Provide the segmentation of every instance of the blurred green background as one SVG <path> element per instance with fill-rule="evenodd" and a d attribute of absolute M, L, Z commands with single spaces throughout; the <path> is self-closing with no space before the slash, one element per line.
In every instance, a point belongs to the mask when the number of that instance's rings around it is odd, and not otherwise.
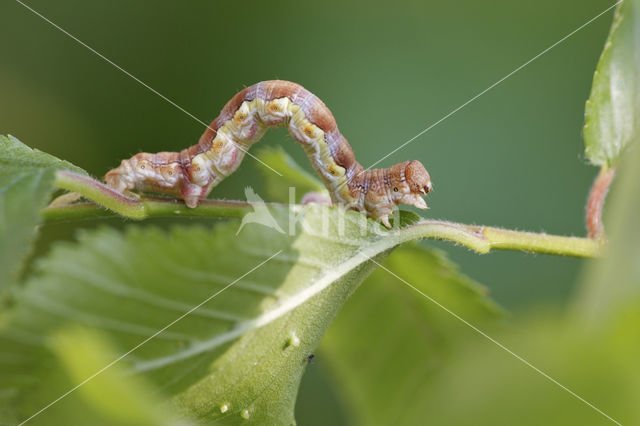
<path fill-rule="evenodd" d="M 241 88 L 262 80 L 278 78 L 298 82 L 319 96 L 330 107 L 360 162 L 367 167 L 611 5 L 608 1 L 555 2 L 470 1 L 444 2 L 399 1 L 391 2 L 220 2 L 29 1 L 29 5 L 206 123 L 214 118 L 227 100 Z M 588 190 L 597 170 L 584 162 L 581 129 L 593 72 L 611 22 L 610 12 L 379 164 L 383 166 L 410 159 L 422 160 L 432 175 L 435 191 L 427 198 L 431 209 L 421 215 L 434 218 L 561 234 L 584 235 L 583 210 Z M 0 6 L 2 25 L 0 32 L 0 133 L 12 133 L 27 144 L 73 162 L 99 177 L 137 151 L 179 150 L 196 142 L 204 127 L 16 2 L 4 1 Z M 447 244 L 428 242 L 447 251 L 464 272 L 490 288 L 492 297 L 517 315 L 543 305 L 563 305 L 567 301 L 582 265 L 580 260 L 503 252 L 480 256 Z M 327 405 L 322 361 L 314 363 L 303 380 L 298 419 L 301 424 L 309 423 L 314 410 Z M 240 170 L 211 193 L 216 198 L 243 198 L 243 188 L 249 184 L 262 193 L 257 163 L 248 157 Z M 260 145 L 281 145 L 310 170 L 303 153 L 283 130 L 269 132 Z M 45 226 L 38 251 L 45 251 L 51 239 L 72 238 L 76 225 Z M 94 227 L 97 223 L 87 222 L 79 226 Z"/>

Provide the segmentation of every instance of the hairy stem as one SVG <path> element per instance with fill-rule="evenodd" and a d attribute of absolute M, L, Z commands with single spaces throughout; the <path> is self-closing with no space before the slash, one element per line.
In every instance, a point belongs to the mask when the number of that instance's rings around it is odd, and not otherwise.
<path fill-rule="evenodd" d="M 602 219 L 602 212 L 606 196 L 608 192 L 611 183 L 615 175 L 615 168 L 611 168 L 603 167 L 595 180 L 590 192 L 586 208 L 586 223 L 589 238 L 600 238 L 604 237 L 604 227 Z"/>
<path fill-rule="evenodd" d="M 576 257 L 597 257 L 603 245 L 601 241 L 588 238 L 561 236 L 510 230 L 495 227 L 468 225 L 435 220 L 423 220 L 399 231 L 403 235 L 401 239 L 406 241 L 417 238 L 425 238 L 450 241 L 467 247 L 479 253 L 487 253 L 493 250 L 506 250 Z"/>
<path fill-rule="evenodd" d="M 117 214 L 134 219 L 141 219 L 155 217 L 176 217 L 241 218 L 253 209 L 249 203 L 238 201 L 212 200 L 202 200 L 197 208 L 187 208 L 181 200 L 162 198 L 130 198 L 114 191 L 99 182 L 87 177 L 68 172 L 59 172 L 56 181 L 58 187 L 77 192 L 97 203 L 80 203 L 61 206 L 49 207 L 42 211 L 46 223 L 83 219 L 111 217 Z M 561 236 L 510 230 L 492 227 L 470 225 L 434 220 L 423 220 L 407 227 L 389 232 L 389 236 L 401 242 L 422 238 L 450 241 L 467 247 L 479 253 L 487 253 L 493 250 L 508 250 L 579 257 L 597 257 L 604 242 L 598 239 Z"/>
<path fill-rule="evenodd" d="M 58 187 L 69 191 L 76 192 L 104 207 L 122 215 L 128 217 L 135 219 L 142 219 L 147 217 L 144 206 L 138 199 L 128 197 L 108 187 L 104 184 L 87 176 L 65 171 L 59 171 L 56 175 L 56 179 L 54 184 Z"/>

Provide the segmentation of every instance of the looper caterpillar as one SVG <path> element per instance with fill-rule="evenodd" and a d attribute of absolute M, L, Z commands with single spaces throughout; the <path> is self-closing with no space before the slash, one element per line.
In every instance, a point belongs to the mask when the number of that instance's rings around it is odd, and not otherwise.
<path fill-rule="evenodd" d="M 387 168 L 366 170 L 358 163 L 348 142 L 340 132 L 332 113 L 320 99 L 298 84 L 286 81 L 274 80 L 257 83 L 239 92 L 229 101 L 203 134 L 197 144 L 178 152 L 141 153 L 122 161 L 120 166 L 108 172 L 105 177 L 108 186 L 120 192 L 136 190 L 172 194 L 182 198 L 188 207 L 196 207 L 201 199 L 205 198 L 214 187 L 238 168 L 247 150 L 260 139 L 269 127 L 287 126 L 292 137 L 302 145 L 314 169 L 328 189 L 333 203 L 362 212 L 390 227 L 388 217 L 395 205 L 402 204 L 413 205 L 422 209 L 428 208 L 423 198 L 432 188 L 429 174 L 419 161 L 406 161 Z"/>

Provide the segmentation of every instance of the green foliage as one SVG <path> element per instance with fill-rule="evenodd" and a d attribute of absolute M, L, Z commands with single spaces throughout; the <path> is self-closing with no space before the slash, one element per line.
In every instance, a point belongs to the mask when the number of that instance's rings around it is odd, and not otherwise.
<path fill-rule="evenodd" d="M 610 241 L 605 259 L 591 261 L 587 267 L 580 293 L 567 314 L 544 311 L 528 315 L 508 329 L 480 327 L 507 350 L 477 334 L 439 327 L 444 322 L 429 318 L 423 313 L 436 308 L 426 299 L 407 294 L 404 308 L 393 308 L 393 304 L 375 301 L 401 300 L 384 294 L 391 291 L 388 286 L 402 285 L 398 279 L 380 286 L 375 279 L 384 272 L 377 270 L 362 288 L 375 287 L 368 295 L 372 299 L 366 304 L 363 297 L 349 301 L 322 345 L 323 353 L 340 387 L 339 393 L 351 409 L 354 422 L 360 424 L 466 424 L 471 421 L 476 425 L 516 424 L 523 425 L 556 424 L 640 424 L 637 397 L 640 391 L 640 342 L 637 325 L 640 320 L 640 228 L 638 224 L 640 168 L 640 150 L 636 149 L 623 163 L 623 177 L 615 192 L 609 218 Z M 610 36 L 600 61 L 587 111 L 585 138 L 588 158 L 595 164 L 607 166 L 617 163 L 627 145 L 639 139 L 640 1 L 626 0 L 617 10 Z M 401 255 L 408 263 L 389 268 L 415 286 L 420 282 L 414 264 L 401 248 L 387 260 Z M 426 286 L 423 291 L 474 325 L 481 323 L 462 307 L 452 308 L 445 294 L 435 295 L 435 290 Z M 436 332 L 418 334 L 419 327 L 426 324 L 447 332 L 441 335 Z M 437 274 L 431 273 L 429 285 L 438 286 Z M 354 344 L 348 337 L 357 334 L 363 337 Z M 455 318 L 448 317 L 452 323 L 464 328 Z"/>
<path fill-rule="evenodd" d="M 400 239 L 379 234 L 380 226 L 363 218 L 361 214 L 318 206 L 309 206 L 298 211 L 298 222 L 292 235 L 282 234 L 258 224 L 247 224 L 236 238 L 237 223 L 222 224 L 213 230 L 199 227 L 179 227 L 166 232 L 153 228 L 132 227 L 124 234 L 106 229 L 81 235 L 77 244 L 57 244 L 51 255 L 38 262 L 35 274 L 16 295 L 15 308 L 2 335 L 5 358 L 16 358 L 22 353 L 31 354 L 21 370 L 7 364 L 0 364 L 2 388 L 16 388 L 20 391 L 9 400 L 18 418 L 30 415 L 33 407 L 46 404 L 33 389 L 40 381 L 38 375 L 50 361 L 52 355 L 46 348 L 35 352 L 33 345 L 41 344 L 60 327 L 75 323 L 97 328 L 106 333 L 119 351 L 125 352 L 216 292 L 233 283 L 229 288 L 131 354 L 131 371 L 141 374 L 174 400 L 174 409 L 186 416 L 203 420 L 221 419 L 228 423 L 243 422 L 243 411 L 256 423 L 288 423 L 292 421 L 296 390 L 307 359 L 344 301 L 374 266 L 368 257 L 380 260 Z M 288 228 L 289 211 L 282 208 L 271 211 L 283 230 Z M 273 255 L 277 257 L 250 273 L 245 275 Z M 64 409 L 65 399 L 49 410 Z"/>
<path fill-rule="evenodd" d="M 433 424 L 464 424 L 471 418 L 476 425 L 515 424 L 523 425 L 554 424 L 612 424 L 612 419 L 623 424 L 640 424 L 640 413 L 637 408 L 637 397 L 640 391 L 640 339 L 638 335 L 638 324 L 640 320 L 640 244 L 637 212 L 640 207 L 640 194 L 637 189 L 640 176 L 640 150 L 636 150 L 623 164 L 624 172 L 615 193 L 608 222 L 611 233 L 610 244 L 605 258 L 591 261 L 587 266 L 579 296 L 568 312 L 562 315 L 546 312 L 527 316 L 508 330 L 489 334 L 597 408 L 591 407 L 500 349 L 482 338 L 456 339 L 455 355 L 438 365 L 438 372 L 421 393 L 424 403 L 417 407 L 411 405 L 411 411 L 420 412 Z M 390 386 L 394 381 L 386 380 L 376 384 L 380 387 Z M 418 362 L 406 369 L 418 369 Z M 402 330 L 409 323 L 395 326 Z M 342 324 L 339 316 L 335 324 Z"/>
<path fill-rule="evenodd" d="M 595 165 L 610 166 L 615 164 L 626 147 L 631 143 L 638 140 L 640 129 L 640 63 L 640 0 L 624 0 L 616 9 L 612 26 L 594 76 L 590 97 L 586 104 L 584 134 L 586 157 Z"/>
<path fill-rule="evenodd" d="M 154 425 L 177 424 L 173 415 L 161 406 L 149 384 L 135 377 L 127 376 L 124 363 L 111 366 L 78 388 L 74 403 L 66 405 L 74 410 L 53 421 L 54 410 L 36 421 L 38 423 L 49 424 L 58 423 L 65 424 L 82 423 L 84 419 L 91 418 L 91 424 L 122 425 Z M 81 383 L 87 378 L 109 365 L 119 355 L 100 333 L 76 326 L 70 326 L 55 332 L 50 339 L 50 346 L 57 362 L 57 366 L 69 379 L 63 384 L 68 387 L 75 383 Z M 46 383 L 55 388 L 57 383 Z"/>
<path fill-rule="evenodd" d="M 14 279 L 20 268 L 22 259 L 28 254 L 31 243 L 35 234 L 34 230 L 36 225 L 40 223 L 40 215 L 39 210 L 44 207 L 53 190 L 54 169 L 69 169 L 82 173 L 82 170 L 41 151 L 31 149 L 12 136 L 5 137 L 0 135 L 0 291 L 7 288 Z"/>
<path fill-rule="evenodd" d="M 2 418 L 25 419 L 117 358 L 117 353 L 124 353 L 148 339 L 104 377 L 100 374 L 32 420 L 44 424 L 76 412 L 95 412 L 108 423 L 150 423 L 156 402 L 133 397 L 149 382 L 162 398 L 173 402 L 162 409 L 199 421 L 220 421 L 224 423 L 288 424 L 294 421 L 293 412 L 298 385 L 310 355 L 345 300 L 376 266 L 369 258 L 381 261 L 394 246 L 418 235 L 404 230 L 388 231 L 358 213 L 315 205 L 299 208 L 272 207 L 268 211 L 283 232 L 251 222 L 238 231 L 238 222 L 223 223 L 212 229 L 200 227 L 176 227 L 167 232 L 156 228 L 130 227 L 125 234 L 108 229 L 80 234 L 77 243 L 56 243 L 50 255 L 36 262 L 34 275 L 15 292 L 14 309 L 7 315 L 0 337 L 0 385 L 5 391 L 2 401 Z M 446 275 L 451 268 L 441 257 L 414 247 L 404 252 L 414 262 Z M 472 287 L 459 287 L 464 304 L 478 303 L 477 310 L 491 316 L 495 314 Z M 121 389 L 117 378 L 124 371 L 135 374 L 130 390 Z M 301 183 L 295 167 L 283 180 L 288 186 Z M 403 224 L 415 223 L 415 215 L 404 213 L 398 217 Z M 114 349 L 102 349 L 101 336 L 106 336 Z M 317 187 L 316 180 L 306 177 L 307 188 Z M 62 331 L 81 324 L 83 331 Z M 136 420 L 134 405 L 141 407 Z"/>
<path fill-rule="evenodd" d="M 33 275 L 12 292 L 13 306 L 0 321 L 0 423 L 18 423 L 45 408 L 31 423 L 62 424 L 169 424 L 190 421 L 236 424 L 292 424 L 297 389 L 309 357 L 346 300 L 397 245 L 432 233 L 411 213 L 401 213 L 400 222 L 407 228 L 388 231 L 360 214 L 311 204 L 305 207 L 264 207 L 281 232 L 257 223 L 222 223 L 213 227 L 183 226 L 163 230 L 153 227 L 131 226 L 124 232 L 108 229 L 81 233 L 75 243 L 55 243 L 49 255 L 37 261 Z M 504 329 L 502 312 L 487 298 L 482 288 L 458 272 L 440 253 L 413 244 L 395 251 L 383 265 L 421 292 L 411 289 L 387 270 L 375 270 L 368 283 L 346 307 L 321 348 L 355 424 L 463 424 L 472 419 L 474 424 L 597 424 L 615 419 L 629 424 L 640 423 L 635 403 L 640 389 L 638 324 L 640 311 L 636 265 L 640 255 L 636 214 L 640 201 L 636 192 L 639 157 L 626 173 L 611 218 L 614 224 L 609 257 L 592 268 L 572 316 L 543 312 L 523 318 L 514 329 Z M 640 0 L 627 0 L 619 9 L 597 70 L 586 114 L 585 139 L 587 156 L 595 165 L 614 165 L 626 146 L 638 137 L 638 28 Z M 39 212 L 52 192 L 56 169 L 84 171 L 10 138 L 0 138 L 0 283 L 6 285 L 17 271 L 39 222 Z M 263 151 L 263 160 L 284 174 L 284 178 L 266 177 L 272 199 L 288 202 L 288 187 L 297 186 L 298 198 L 308 191 L 325 191 L 319 183 L 281 151 Z M 476 229 L 440 222 L 438 226 L 486 251 L 501 244 Z M 463 323 L 479 327 L 570 389 L 564 388 Z"/>
<path fill-rule="evenodd" d="M 640 149 L 634 149 L 622 163 L 620 179 L 611 197 L 611 213 L 607 217 L 607 227 L 611 241 L 604 259 L 592 262 L 586 270 L 584 284 L 579 298 L 575 305 L 575 312 L 578 318 L 593 327 L 597 327 L 608 324 L 608 320 L 612 320 L 623 313 L 626 305 L 633 312 L 636 308 L 640 308 L 640 222 L 637 217 L 640 210 L 640 193 L 637 186 L 640 181 Z"/>
<path fill-rule="evenodd" d="M 349 408 L 353 423 L 370 425 L 421 424 L 428 418 L 423 408 L 430 398 L 434 380 L 459 346 L 458 341 L 477 338 L 472 330 L 384 269 L 377 269 L 363 284 L 355 296 L 347 302 L 323 340 L 320 349 L 322 359 L 328 363 L 339 386 L 342 402 Z M 424 248 L 416 244 L 409 244 L 395 250 L 385 262 L 383 266 L 447 308 L 479 327 L 491 329 L 499 326 L 502 313 L 486 296 L 486 290 L 458 272 L 442 253 Z"/>
<path fill-rule="evenodd" d="M 640 195 L 637 188 L 640 177 L 640 150 L 637 145 L 621 162 L 621 178 L 611 198 L 611 214 L 606 218 L 611 241 L 604 260 L 592 262 L 586 270 L 584 282 L 578 299 L 574 304 L 574 313 L 578 324 L 591 330 L 611 327 L 610 321 L 619 321 L 637 325 L 640 302 L 640 242 L 640 223 L 637 218 L 640 207 Z M 596 159 L 605 153 L 607 161 L 612 162 L 624 146 L 640 138 L 640 0 L 625 0 L 617 9 L 610 35 L 602 55 L 594 81 L 593 93 L 600 97 L 599 103 L 587 107 L 587 118 L 591 112 L 605 130 L 587 133 L 585 128 L 585 141 L 591 141 L 594 150 L 599 149 Z M 627 333 L 629 341 L 638 344 L 637 333 Z"/>
<path fill-rule="evenodd" d="M 29 147 L 11 135 L 5 136 L 0 134 L 0 167 L 10 166 L 24 168 L 51 168 L 70 171 L 81 174 L 87 174 L 84 170 L 66 161 L 57 158 L 47 153 Z"/>
<path fill-rule="evenodd" d="M 385 271 L 377 269 L 345 305 L 320 347 L 322 359 L 330 366 L 339 397 L 348 409 L 351 424 L 395 424 L 402 425 L 425 424 L 449 425 L 466 424 L 472 419 L 475 425 L 515 424 L 524 425 L 555 424 L 612 424 L 609 419 L 453 317 Z M 569 317 L 551 312 L 541 312 L 505 327 L 495 323 L 495 311 L 485 303 L 476 303 L 479 295 L 474 288 L 467 288 L 467 280 L 444 269 L 433 271 L 426 263 L 427 273 L 421 274 L 424 263 L 417 264 L 405 246 L 396 250 L 384 263 L 390 270 L 546 373 L 605 413 L 623 424 L 638 424 L 637 395 L 640 388 L 640 370 L 637 365 L 640 343 L 637 337 L 637 324 L 640 319 L 640 308 L 632 312 L 626 305 L 617 315 L 617 323 L 608 322 L 607 328 L 585 333 L 583 324 L 577 324 Z M 612 281 L 605 279 L 601 284 L 610 286 Z"/>
<path fill-rule="evenodd" d="M 637 368 L 626 353 L 619 351 L 624 348 L 603 334 L 583 335 L 565 323 L 563 317 L 546 312 L 512 324 L 512 329 L 501 333 L 489 333 L 492 337 L 569 389 L 562 388 L 491 342 L 478 335 L 458 341 L 452 357 L 440 366 L 439 370 L 422 396 L 425 403 L 414 411 L 420 411 L 430 424 L 447 425 L 465 424 L 471 420 L 476 425 L 516 424 L 520 425 L 569 424 L 607 425 L 612 423 L 610 419 L 571 394 L 569 390 L 622 424 L 638 424 L 637 401 L 638 379 Z"/>
<path fill-rule="evenodd" d="M 640 340 L 637 326 L 640 320 L 640 244 L 637 212 L 640 208 L 640 193 L 636 190 L 640 177 L 640 150 L 636 150 L 623 164 L 624 173 L 612 200 L 612 211 L 609 217 L 610 245 L 605 258 L 591 261 L 587 266 L 581 293 L 567 314 L 545 311 L 526 316 L 507 328 L 492 324 L 493 310 L 479 299 L 477 291 L 458 275 L 437 267 L 441 259 L 433 255 L 431 263 L 423 253 L 420 261 L 414 257 L 416 248 L 400 247 L 384 263 L 389 269 L 541 370 L 595 407 L 591 407 L 493 343 L 484 338 L 385 271 L 377 269 L 345 305 L 320 347 L 322 357 L 332 369 L 339 396 L 349 410 L 352 424 L 429 424 L 446 425 L 467 424 L 471 418 L 476 425 L 516 424 L 523 425 L 556 424 L 612 424 L 611 418 L 623 424 L 640 424 L 636 398 L 640 391 Z"/>
<path fill-rule="evenodd" d="M 307 192 L 319 192 L 328 195 L 326 189 L 316 177 L 310 174 L 294 161 L 292 157 L 281 147 L 275 148 L 265 147 L 258 151 L 259 158 L 265 163 L 283 175 L 279 176 L 272 171 L 261 164 L 260 169 L 266 184 L 266 188 L 270 201 L 286 203 L 290 202 L 289 195 L 289 187 L 295 188 L 295 200 L 292 202 L 299 202 Z"/>
<path fill-rule="evenodd" d="M 8 383 L 9 376 L 3 377 L 0 398 L 0 423 L 5 424 L 16 424 L 26 420 L 25 416 L 16 417 L 17 411 L 14 402 L 22 403 L 22 409 L 31 416 L 63 395 L 87 377 L 104 368 L 118 354 L 101 333 L 74 325 L 63 328 L 47 337 L 47 344 L 51 351 L 47 353 L 47 362 L 37 366 L 35 359 L 43 354 L 45 348 L 24 333 L 14 335 L 14 340 L 1 348 L 3 376 L 10 370 L 14 383 Z M 87 424 L 89 418 L 92 425 L 153 425 L 176 424 L 172 415 L 161 407 L 148 384 L 134 377 L 124 375 L 124 364 L 118 364 L 107 369 L 92 380 L 65 396 L 62 403 L 55 402 L 43 415 L 37 415 L 29 420 L 29 424 L 49 425 L 54 424 Z M 20 387 L 31 387 L 28 398 L 20 394 Z M 16 344 L 24 350 L 20 354 L 10 346 Z M 23 345 L 17 342 L 30 343 Z"/>
<path fill-rule="evenodd" d="M 44 207 L 52 191 L 54 175 L 54 171 L 34 168 L 30 169 L 23 169 L 18 167 L 4 166 L 0 168 L 0 289 L 6 289 L 14 279 L 20 268 L 22 260 L 28 252 L 35 233 L 35 227 L 40 221 L 39 210 Z"/>

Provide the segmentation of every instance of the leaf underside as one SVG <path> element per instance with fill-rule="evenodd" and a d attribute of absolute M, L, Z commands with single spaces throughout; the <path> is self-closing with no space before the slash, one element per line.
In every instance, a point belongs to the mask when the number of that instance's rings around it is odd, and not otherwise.
<path fill-rule="evenodd" d="M 248 224 L 236 237 L 237 223 L 223 224 L 212 229 L 200 227 L 178 227 L 167 232 L 154 228 L 131 227 L 125 234 L 106 229 L 80 235 L 78 244 L 59 243 L 50 255 L 37 263 L 35 274 L 16 295 L 14 311 L 0 338 L 1 358 L 19 358 L 20 353 L 30 353 L 18 366 L 0 364 L 2 387 L 17 395 L 10 400 L 17 417 L 26 416 L 35 405 L 31 389 L 41 383 L 41 374 L 52 358 L 45 342 L 48 335 L 69 323 L 80 324 L 106 334 L 118 350 L 123 353 L 229 284 L 227 289 L 132 353 L 126 360 L 129 371 L 139 374 L 173 399 L 174 405 L 183 415 L 202 420 L 224 419 L 228 423 L 242 422 L 247 414 L 257 422 L 284 424 L 292 422 L 297 387 L 307 359 L 344 301 L 373 268 L 369 256 L 380 261 L 398 241 L 380 236 L 380 225 L 366 220 L 359 214 L 318 206 L 310 206 L 299 211 L 305 225 L 298 223 L 294 235 L 285 235 L 258 224 Z M 283 229 L 288 229 L 289 210 L 271 211 Z M 244 277 L 250 271 L 281 250 L 278 255 Z M 325 233 L 315 234 L 326 225 Z"/>
<path fill-rule="evenodd" d="M 476 333 L 442 308 L 446 308 L 485 331 L 494 330 L 502 324 L 503 312 L 487 298 L 485 289 L 457 271 L 454 265 L 445 258 L 443 253 L 413 243 L 397 248 L 382 265 L 390 271 L 380 268 L 376 270 L 367 278 L 354 297 L 348 300 L 324 338 L 319 349 L 322 359 L 328 364 L 340 391 L 341 401 L 348 407 L 352 423 L 366 425 L 384 425 L 395 424 L 410 425 L 423 423 L 428 416 L 424 408 L 432 397 L 433 383 L 442 367 L 448 364 L 459 346 L 458 341 L 478 338 Z M 406 285 L 402 279 L 426 295 Z"/>
<path fill-rule="evenodd" d="M 125 233 L 106 228 L 80 234 L 76 243 L 56 243 L 49 255 L 37 261 L 32 275 L 13 294 L 13 307 L 0 324 L 0 420 L 22 421 L 118 357 L 135 347 L 132 353 L 30 421 L 45 424 L 67 421 L 74 416 L 94 419 L 96 423 L 154 424 L 171 422 L 172 415 L 153 415 L 159 400 L 169 401 L 157 410 L 204 422 L 271 424 L 291 424 L 299 382 L 311 354 L 346 299 L 375 268 L 395 246 L 418 235 L 401 229 L 389 231 L 358 213 L 318 205 L 265 208 L 277 226 L 248 222 L 240 231 L 238 222 L 226 222 L 213 227 L 184 226 L 163 230 L 154 227 L 130 226 Z M 8 139 L 17 155 L 34 156 L 33 168 L 23 164 L 12 173 L 26 173 L 25 181 L 34 182 L 36 176 L 45 176 L 42 184 L 16 188 L 26 201 L 40 192 L 38 205 L 20 205 L 10 220 L 16 222 L 20 212 L 32 212 L 37 222 L 38 211 L 51 192 L 55 169 L 66 165 Z M 403 252 L 414 263 L 422 263 L 422 273 L 457 276 L 441 257 L 415 247 Z M 452 277 L 452 292 L 461 291 L 460 298 L 488 317 L 497 315 L 475 286 Z M 284 178 L 286 186 L 301 184 L 305 191 L 319 188 L 312 178 L 296 168 Z M 117 379 L 122 376 L 136 393 L 154 390 L 152 399 L 130 397 Z M 404 211 L 399 217 L 403 225 L 415 223 L 416 215 Z M 283 152 L 271 154 L 286 159 Z M 14 190 L 7 182 L 7 194 Z M 120 405 L 119 413 L 109 412 Z"/>
<path fill-rule="evenodd" d="M 7 289 L 20 271 L 22 261 L 29 253 L 32 241 L 35 235 L 35 228 L 40 222 L 40 211 L 46 204 L 53 190 L 54 173 L 56 169 L 68 169 L 81 173 L 85 172 L 69 163 L 58 159 L 48 154 L 28 147 L 12 136 L 0 136 L 0 292 Z"/>

